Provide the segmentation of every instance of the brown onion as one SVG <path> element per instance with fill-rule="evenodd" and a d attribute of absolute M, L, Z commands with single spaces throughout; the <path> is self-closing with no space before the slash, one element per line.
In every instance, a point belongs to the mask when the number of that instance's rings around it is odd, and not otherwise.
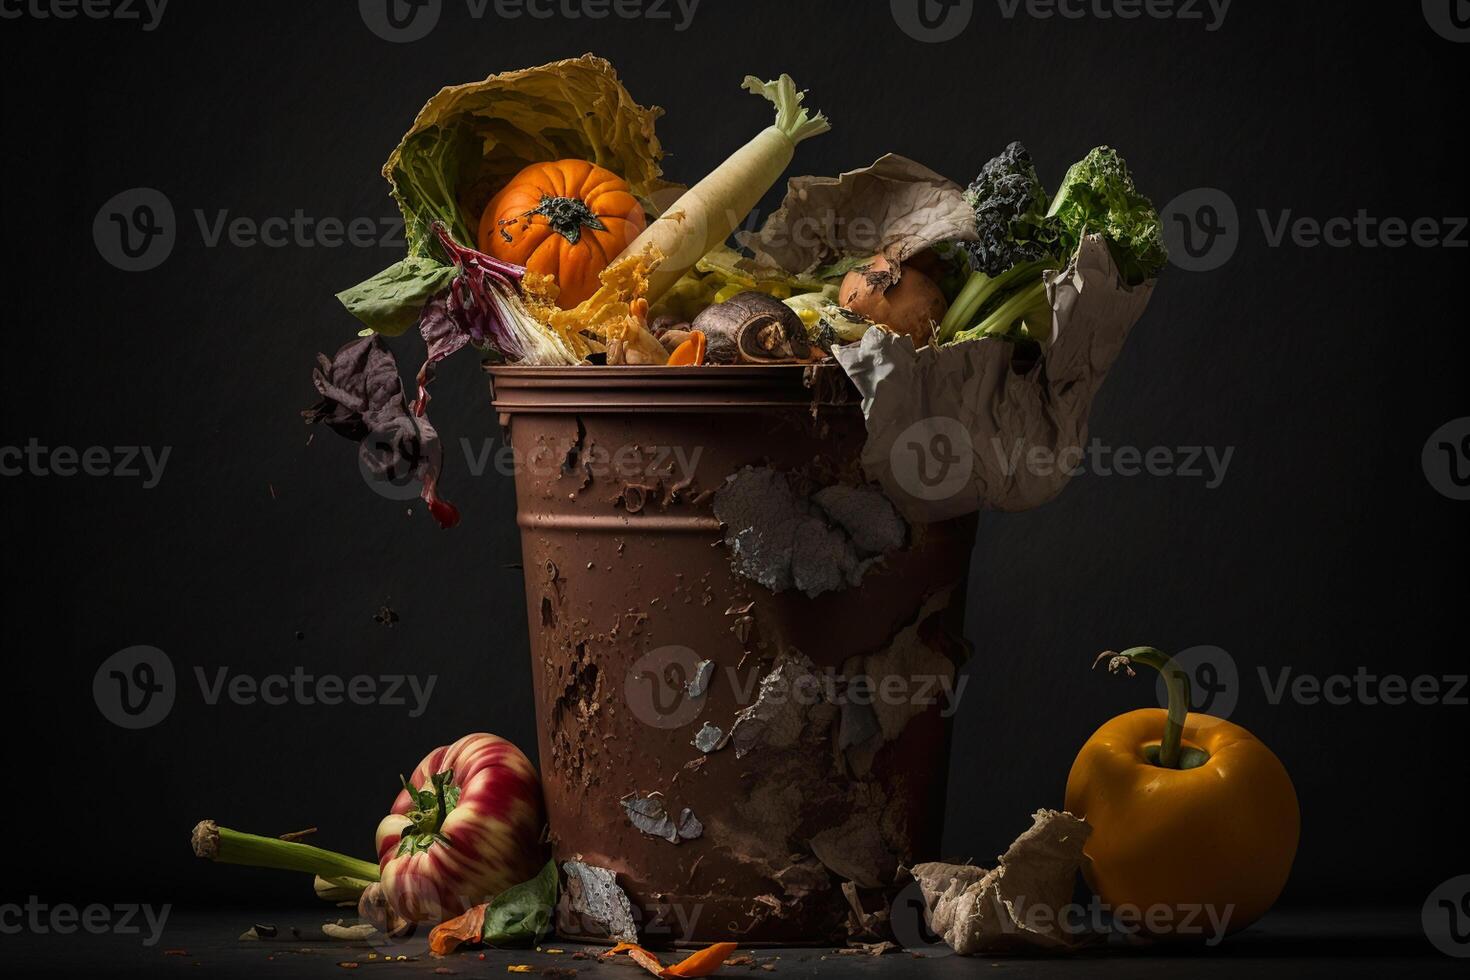
<path fill-rule="evenodd" d="M 839 292 L 839 305 L 887 327 L 894 332 L 908 336 L 920 347 L 930 343 L 936 326 L 943 318 L 948 306 L 942 292 L 932 279 L 915 268 L 901 267 L 897 274 L 891 263 L 879 254 L 869 262 L 850 271 L 843 280 Z"/>

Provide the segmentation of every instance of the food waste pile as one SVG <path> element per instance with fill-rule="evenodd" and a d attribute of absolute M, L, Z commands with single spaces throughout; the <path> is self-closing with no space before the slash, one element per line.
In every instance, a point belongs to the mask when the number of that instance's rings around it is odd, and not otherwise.
<path fill-rule="evenodd" d="M 1163 652 L 1140 646 L 1103 659 L 1117 673 L 1141 664 L 1164 674 L 1171 704 L 1114 718 L 1083 749 L 1066 784 L 1066 810 L 1039 808 L 1016 840 L 988 866 L 935 861 L 948 769 L 948 716 L 931 700 L 859 700 L 852 687 L 923 677 L 952 694 L 967 656 L 962 607 L 977 511 L 1035 508 L 1063 490 L 1068 470 L 1009 465 L 998 443 L 1057 455 L 1086 442 L 1089 408 L 1167 263 L 1159 216 L 1113 148 L 1091 148 L 1048 190 L 1023 144 L 1006 144 L 962 185 L 894 152 L 838 176 L 791 176 L 782 205 L 756 230 L 736 231 L 799 155 L 800 144 L 834 129 L 789 76 L 743 81 L 775 119 L 689 187 L 664 180 L 656 110 L 635 102 L 607 62 L 589 55 L 445 88 L 427 102 L 382 169 L 407 225 L 407 255 L 338 297 L 362 330 L 315 368 L 318 402 L 303 414 L 358 443 L 361 466 L 381 479 L 417 478 L 430 515 L 446 528 L 461 516 L 440 490 L 443 452 L 428 409 L 437 364 L 467 349 L 488 363 L 517 455 L 555 461 L 516 469 L 541 766 L 498 736 L 474 732 L 423 757 L 376 826 L 376 861 L 321 850 L 299 836 L 262 837 L 203 821 L 192 840 L 200 857 L 313 874 L 318 895 L 356 912 L 323 932 L 354 941 L 423 942 L 432 956 L 539 943 L 550 934 L 607 943 L 606 954 L 662 977 L 695 977 L 758 962 L 741 946 L 838 942 L 866 954 L 932 941 L 963 955 L 1086 949 L 1101 937 L 1026 910 L 1067 906 L 1081 877 L 1112 908 L 1229 908 L 1219 930 L 1238 929 L 1266 912 L 1284 883 L 1297 842 L 1296 796 L 1277 758 L 1239 727 L 1188 712 L 1188 682 Z M 726 391 L 724 413 L 640 409 L 627 395 L 671 379 L 695 392 Z M 904 461 L 916 445 L 962 460 L 958 478 L 918 483 Z M 595 463 L 598 448 L 632 442 L 644 480 L 607 480 Z M 690 713 L 636 703 L 643 677 L 672 686 Z M 425 356 L 406 387 L 394 351 L 409 332 L 421 337 Z M 658 448 L 698 445 L 700 456 L 676 473 Z M 673 958 L 649 949 L 696 939 L 703 949 Z"/>

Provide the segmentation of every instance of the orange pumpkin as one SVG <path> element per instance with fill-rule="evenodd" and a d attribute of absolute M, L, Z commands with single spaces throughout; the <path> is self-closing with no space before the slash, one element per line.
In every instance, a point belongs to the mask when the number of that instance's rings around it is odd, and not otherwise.
<path fill-rule="evenodd" d="M 566 159 L 526 166 L 491 200 L 483 212 L 478 231 L 479 250 L 492 256 L 554 277 L 559 285 L 558 306 L 570 309 L 592 295 L 599 286 L 598 274 L 645 229 L 644 213 L 625 181 L 611 171 L 584 160 Z"/>

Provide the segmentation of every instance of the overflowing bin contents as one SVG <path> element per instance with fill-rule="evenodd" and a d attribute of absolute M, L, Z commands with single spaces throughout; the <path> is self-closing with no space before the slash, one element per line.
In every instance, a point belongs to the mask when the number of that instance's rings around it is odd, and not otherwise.
<path fill-rule="evenodd" d="M 445 528 L 461 519 L 441 491 L 444 457 L 427 409 L 436 365 L 467 348 L 487 364 L 493 405 L 513 449 L 541 770 L 495 735 L 476 734 L 432 752 L 407 780 L 378 832 L 378 864 L 201 823 L 194 845 L 204 857 L 315 872 L 323 896 L 357 900 L 368 932 L 394 938 L 428 924 L 430 951 L 534 942 L 547 933 L 608 945 L 659 976 L 705 976 L 745 946 L 835 943 L 874 953 L 927 938 L 962 953 L 1071 948 L 1078 936 L 1024 919 L 1023 902 L 1065 903 L 1093 846 L 1087 879 L 1103 894 L 1135 877 L 1106 808 L 1101 754 L 1084 750 L 1066 794 L 1084 814 L 1043 810 L 991 870 L 938 861 L 950 761 L 950 722 L 965 686 L 964 603 L 977 511 L 1032 509 L 1060 493 L 1070 470 L 1024 465 L 1038 451 L 1056 459 L 1086 442 L 1089 408 L 1167 262 L 1158 215 L 1112 148 L 1090 149 L 1048 193 L 1026 148 L 1010 142 L 963 186 L 897 153 L 833 177 L 791 177 L 782 204 L 756 230 L 736 231 L 809 140 L 832 129 L 788 75 L 743 86 L 772 106 L 775 119 L 687 189 L 663 180 L 656 110 L 636 103 L 607 62 L 589 55 L 443 89 L 426 104 L 382 169 L 407 223 L 407 256 L 338 296 L 363 329 L 313 373 L 320 401 L 304 414 L 355 440 L 370 475 L 418 479 L 430 514 Z M 1168 712 L 1134 712 L 1129 738 L 1158 733 L 1165 755 L 1125 763 L 1167 767 L 1178 785 L 1208 759 L 1176 698 Z M 1249 895 L 1254 915 L 1275 899 L 1296 844 L 1292 828 Z M 1256 765 L 1277 780 L 1266 820 L 1294 821 L 1295 797 L 1262 745 Z M 407 392 L 390 341 L 415 330 L 426 351 Z M 644 948 L 657 943 L 705 947 L 670 967 Z M 1158 834 L 1178 831 L 1178 815 L 1153 809 Z M 1183 877 L 1152 874 L 1161 902 Z M 1236 729 L 1217 749 L 1242 752 L 1250 736 Z M 1167 657 L 1135 657 L 1173 675 Z"/>

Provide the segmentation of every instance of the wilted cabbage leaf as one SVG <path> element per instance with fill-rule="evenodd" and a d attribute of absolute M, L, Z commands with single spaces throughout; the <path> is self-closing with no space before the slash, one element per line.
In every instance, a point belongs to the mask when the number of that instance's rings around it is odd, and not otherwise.
<path fill-rule="evenodd" d="M 626 179 L 634 195 L 646 202 L 668 185 L 660 179 L 663 152 L 655 133 L 655 121 L 663 110 L 643 107 L 634 101 L 607 60 L 588 55 L 491 76 L 482 81 L 446 87 L 427 102 L 382 169 L 405 219 L 410 254 L 428 254 L 432 237 L 428 229 L 432 220 L 441 220 L 460 244 L 474 244 L 481 211 L 502 185 L 529 163 L 567 158 L 586 159 Z"/>

